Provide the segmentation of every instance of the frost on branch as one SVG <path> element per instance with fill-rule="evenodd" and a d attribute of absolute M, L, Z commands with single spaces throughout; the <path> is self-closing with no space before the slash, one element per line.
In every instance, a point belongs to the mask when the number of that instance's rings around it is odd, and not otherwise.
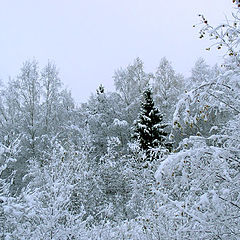
<path fill-rule="evenodd" d="M 240 21 L 240 4 L 238 0 L 232 0 L 234 1 L 232 2 L 236 4 L 235 10 L 232 14 L 232 15 L 231 19 L 227 19 L 222 23 L 216 26 L 212 26 L 206 18 L 206 17 L 201 14 L 199 14 L 200 19 L 201 19 L 200 23 L 203 27 L 199 30 L 200 38 L 204 38 L 207 34 L 210 38 L 210 40 L 213 40 L 214 44 L 205 50 L 209 50 L 212 48 L 217 48 L 218 50 L 225 49 L 226 51 L 226 55 L 232 57 L 237 64 L 238 67 L 240 63 L 239 55 L 240 31 L 239 19 Z"/>
<path fill-rule="evenodd" d="M 208 82 L 204 82 L 200 85 L 184 93 L 181 98 L 177 104 L 173 117 L 173 127 L 182 129 L 186 131 L 186 127 L 196 134 L 198 132 L 205 135 L 205 136 L 209 136 L 210 131 L 211 127 L 216 126 L 222 127 L 226 121 L 231 119 L 235 115 L 240 113 L 240 94 L 239 96 L 240 88 L 239 77 L 238 73 L 231 70 L 226 70 L 215 77 L 208 80 Z"/>
<path fill-rule="evenodd" d="M 203 137 L 191 137 L 185 140 L 183 145 L 188 147 L 183 148 L 180 152 L 171 155 L 161 163 L 155 175 L 159 185 L 157 193 L 159 198 L 159 202 L 162 202 L 162 208 L 166 209 L 166 214 L 176 227 L 175 234 L 179 234 L 182 238 L 192 237 L 198 235 L 197 239 L 201 239 L 220 236 L 224 236 L 224 239 L 233 239 L 240 234 L 239 216 L 240 212 L 239 176 L 239 151 L 237 155 L 228 149 L 207 146 Z"/>

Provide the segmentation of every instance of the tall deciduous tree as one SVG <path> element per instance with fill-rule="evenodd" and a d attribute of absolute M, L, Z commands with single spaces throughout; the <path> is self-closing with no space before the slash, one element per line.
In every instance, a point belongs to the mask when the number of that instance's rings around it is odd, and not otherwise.
<path fill-rule="evenodd" d="M 126 107 L 126 108 L 128 119 L 126 119 L 129 124 L 132 124 L 133 122 L 136 118 L 140 108 L 140 100 L 142 96 L 144 90 L 147 85 L 152 78 L 152 74 L 149 74 L 144 71 L 144 66 L 143 62 L 140 58 L 136 58 L 133 63 L 134 64 L 129 65 L 126 69 L 122 69 L 122 68 L 116 71 L 114 77 L 114 82 L 116 89 L 120 94 L 123 101 Z"/>
<path fill-rule="evenodd" d="M 43 116 L 44 120 L 43 118 L 44 133 L 49 133 L 49 130 L 51 133 L 54 129 L 56 130 L 58 123 L 57 113 L 59 101 L 60 101 L 60 88 L 62 83 L 61 83 L 56 66 L 53 63 L 49 62 L 48 63 L 44 68 L 41 73 L 42 85 L 43 99 L 42 108 L 44 113 Z"/>
<path fill-rule="evenodd" d="M 188 88 L 193 88 L 198 86 L 204 83 L 205 82 L 209 81 L 209 80 L 211 76 L 211 69 L 210 67 L 203 58 L 199 58 L 195 63 L 195 64 L 191 71 L 191 76 L 188 80 Z"/>
<path fill-rule="evenodd" d="M 175 104 L 177 101 L 179 96 L 182 92 L 184 84 L 184 79 L 182 75 L 176 73 L 173 68 L 171 64 L 167 59 L 168 58 L 163 57 L 160 61 L 160 63 L 155 74 L 152 85 L 153 89 L 153 97 L 155 101 L 156 106 L 160 108 L 162 112 L 168 120 L 171 120 L 174 109 Z"/>
<path fill-rule="evenodd" d="M 120 69 L 115 72 L 114 79 L 116 90 L 119 91 L 126 104 L 129 105 L 138 97 L 142 94 L 144 89 L 148 83 L 151 77 L 152 76 L 146 73 L 145 73 L 144 69 L 143 62 L 140 58 L 136 58 L 133 63 L 134 64 L 130 65 L 125 69 Z"/>
<path fill-rule="evenodd" d="M 29 149 L 29 156 L 34 157 L 36 156 L 36 144 L 39 124 L 40 104 L 40 87 L 41 87 L 38 69 L 38 63 L 35 61 L 28 61 L 24 63 L 24 64 L 18 77 L 19 91 L 20 102 L 20 106 L 24 112 L 23 119 L 24 117 L 23 123 L 26 130 L 26 144 Z"/>

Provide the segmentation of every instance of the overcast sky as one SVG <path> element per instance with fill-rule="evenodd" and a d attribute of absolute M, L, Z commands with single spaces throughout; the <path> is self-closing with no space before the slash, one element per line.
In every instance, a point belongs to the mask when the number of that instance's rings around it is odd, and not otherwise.
<path fill-rule="evenodd" d="M 49 59 L 54 61 L 59 69 L 62 81 L 71 89 L 76 102 L 86 101 L 89 96 L 101 83 L 110 91 L 114 89 L 112 77 L 115 70 L 121 67 L 125 67 L 133 61 L 136 57 L 140 57 L 145 63 L 146 71 L 151 72 L 155 71 L 160 59 L 165 56 L 171 61 L 176 71 L 188 76 L 191 69 L 198 57 L 204 57 L 210 65 L 220 61 L 222 52 L 214 51 L 208 52 L 204 49 L 209 46 L 209 42 L 199 39 L 198 29 L 191 27 L 200 20 L 197 15 L 201 13 L 205 14 L 210 22 L 219 23 L 224 20 L 225 14 L 229 16 L 232 9 L 232 0 L 203 0 L 199 1 L 185 0 L 173 0 L 169 1 L 163 0 L 0 0 L 0 29 L 1 33 L 0 44 L 0 79 L 7 81 L 9 76 L 14 77 L 18 74 L 23 62 L 35 58 L 41 66 L 45 65 Z"/>

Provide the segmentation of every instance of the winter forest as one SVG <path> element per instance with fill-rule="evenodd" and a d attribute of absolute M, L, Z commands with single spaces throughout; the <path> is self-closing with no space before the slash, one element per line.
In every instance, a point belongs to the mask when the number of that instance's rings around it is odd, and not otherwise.
<path fill-rule="evenodd" d="M 24 62 L 18 75 L 1 84 L 0 111 L 0 239 L 13 240 L 46 240 L 50 239 L 59 240 L 94 240 L 123 239 L 128 240 L 193 239 L 240 240 L 240 61 L 239 52 L 240 30 L 240 1 L 233 1 L 233 14 L 223 23 L 213 27 L 208 21 L 207 16 L 199 15 L 200 22 L 196 26 L 196 37 L 212 39 L 212 45 L 205 49 L 211 54 L 212 47 L 222 53 L 222 62 L 211 67 L 200 57 L 192 67 L 191 77 L 187 78 L 176 72 L 166 57 L 161 58 L 156 72 L 149 73 L 145 72 L 143 61 L 139 58 L 134 59 L 127 67 L 115 70 L 113 77 L 115 92 L 110 92 L 102 85 L 96 87 L 96 92 L 90 96 L 86 103 L 75 104 L 70 91 L 65 89 L 60 79 L 56 65 L 50 61 L 41 70 L 36 60 Z"/>

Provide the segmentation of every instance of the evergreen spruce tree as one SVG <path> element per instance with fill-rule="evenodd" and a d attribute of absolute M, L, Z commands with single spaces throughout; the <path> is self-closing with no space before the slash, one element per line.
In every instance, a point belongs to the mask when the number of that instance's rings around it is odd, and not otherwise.
<path fill-rule="evenodd" d="M 154 102 L 152 96 L 152 92 L 150 88 L 148 88 L 144 91 L 143 96 L 143 101 L 141 105 L 141 108 L 140 113 L 138 119 L 135 123 L 135 128 L 133 137 L 139 141 L 140 147 L 141 149 L 147 151 L 148 153 L 150 149 L 155 148 L 161 146 L 170 147 L 166 143 L 166 139 L 168 134 L 164 131 L 164 129 L 167 125 L 162 124 L 163 119 L 162 115 L 159 111 L 154 105 Z"/>

